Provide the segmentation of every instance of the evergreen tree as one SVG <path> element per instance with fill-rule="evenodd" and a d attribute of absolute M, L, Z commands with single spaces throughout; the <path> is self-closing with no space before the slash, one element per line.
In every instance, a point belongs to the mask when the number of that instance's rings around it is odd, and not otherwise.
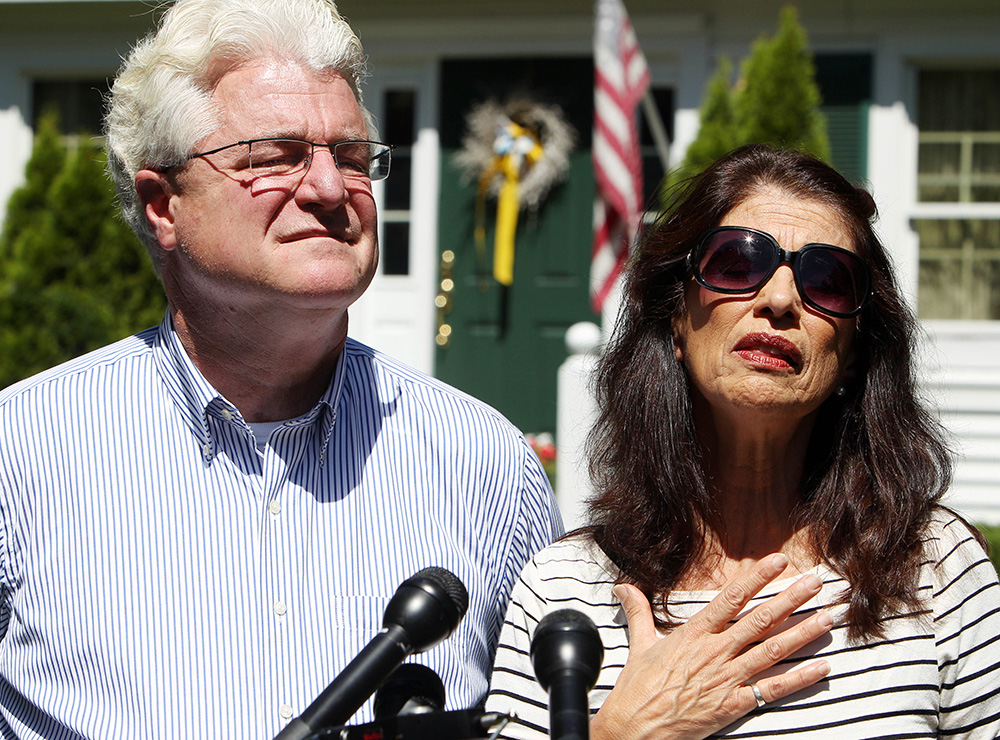
<path fill-rule="evenodd" d="M 829 146 L 824 118 L 819 110 L 821 98 L 815 79 L 815 71 L 805 32 L 799 23 L 796 10 L 789 6 L 781 12 L 779 31 L 773 39 L 762 37 L 755 42 L 742 70 L 743 86 L 735 101 L 735 116 L 738 140 L 742 143 L 767 143 L 803 150 L 822 159 L 829 159 Z"/>
<path fill-rule="evenodd" d="M 137 239 L 121 221 L 115 209 L 113 189 L 104 171 L 104 153 L 88 136 L 80 136 L 71 152 L 66 150 L 55 120 L 43 117 L 27 169 L 25 185 L 12 196 L 0 249 L 0 387 L 158 322 L 165 306 L 161 288 Z"/>
<path fill-rule="evenodd" d="M 25 183 L 10 196 L 0 242 L 0 259 L 7 258 L 11 253 L 11 246 L 21 230 L 35 221 L 46 209 L 46 198 L 50 186 L 64 166 L 66 155 L 59 128 L 58 114 L 50 108 L 40 116 L 31 154 L 25 170 Z"/>
<path fill-rule="evenodd" d="M 670 173 L 669 180 L 671 184 L 684 180 L 696 174 L 720 157 L 739 145 L 734 109 L 734 94 L 731 88 L 732 63 L 725 57 L 720 60 L 718 68 L 708 84 L 704 101 L 700 110 L 700 124 L 697 137 L 688 148 L 683 163 Z"/>
<path fill-rule="evenodd" d="M 707 86 L 705 99 L 700 111 L 700 128 L 696 138 L 689 147 L 681 164 L 668 175 L 661 200 L 668 199 L 675 186 L 702 170 L 712 162 L 738 146 L 754 143 L 764 143 L 806 151 L 822 159 L 829 159 L 829 146 L 824 117 L 819 109 L 821 98 L 815 79 L 815 71 L 805 32 L 798 22 L 797 12 L 790 6 L 782 10 L 778 32 L 774 39 L 763 36 L 753 43 L 750 54 L 741 67 L 741 76 L 733 87 L 730 83 L 732 64 L 724 58 Z"/>

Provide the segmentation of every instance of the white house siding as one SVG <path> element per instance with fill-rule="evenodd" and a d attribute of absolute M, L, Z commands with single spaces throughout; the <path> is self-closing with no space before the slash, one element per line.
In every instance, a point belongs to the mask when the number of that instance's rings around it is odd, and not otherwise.
<path fill-rule="evenodd" d="M 415 197 L 411 238 L 411 276 L 380 276 L 352 316 L 352 328 L 362 339 L 406 358 L 414 365 L 433 372 L 433 301 L 437 291 L 436 196 L 437 63 L 444 57 L 590 54 L 592 0 L 509 0 L 502 4 L 461 0 L 340 0 L 340 8 L 362 35 L 373 71 L 370 99 L 378 115 L 378 89 L 404 79 L 420 94 L 414 175 Z M 874 96 L 869 116 L 868 176 L 880 208 L 879 230 L 893 254 L 906 293 L 915 300 L 919 252 L 912 220 L 928 212 L 916 199 L 917 131 L 914 118 L 917 70 L 922 66 L 1000 66 L 1000 5 L 994 0 L 883 0 L 873 4 L 850 0 L 802 0 L 796 3 L 814 49 L 823 53 L 869 53 L 874 59 Z M 0 164 L 0 204 L 20 182 L 30 150 L 30 92 L 33 79 L 87 77 L 114 73 L 119 57 L 151 22 L 149 3 L 103 0 L 0 0 L 0 137 L 6 154 Z M 927 322 L 929 342 L 921 352 L 924 386 L 947 426 L 955 432 L 960 458 L 951 501 L 976 519 L 1000 523 L 1000 322 L 978 322 Z M 625 0 L 657 84 L 673 86 L 677 108 L 672 156 L 677 160 L 696 132 L 698 105 L 718 55 L 740 60 L 758 34 L 773 31 L 782 0 Z M 1000 218 L 1000 205 L 979 210 L 980 217 Z"/>
<path fill-rule="evenodd" d="M 938 410 L 942 421 L 954 437 L 959 462 L 948 502 L 977 521 L 1000 523 L 1000 325 L 977 326 L 970 322 L 928 322 L 928 341 L 921 354 L 921 363 L 925 371 L 924 389 L 929 400 Z"/>

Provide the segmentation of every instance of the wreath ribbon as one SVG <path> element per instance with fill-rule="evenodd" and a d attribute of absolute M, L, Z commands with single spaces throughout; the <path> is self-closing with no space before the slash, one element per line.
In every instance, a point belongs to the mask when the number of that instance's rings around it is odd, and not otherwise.
<path fill-rule="evenodd" d="M 476 210 L 477 214 L 476 237 L 478 250 L 482 253 L 485 243 L 485 203 L 491 181 L 499 174 L 504 178 L 498 198 L 494 250 L 493 274 L 496 280 L 505 287 L 513 283 L 513 273 L 516 230 L 520 206 L 519 195 L 521 176 L 544 156 L 544 150 L 538 137 L 534 132 L 510 120 L 499 130 L 494 141 L 494 155 L 490 164 L 481 175 L 478 182 Z"/>

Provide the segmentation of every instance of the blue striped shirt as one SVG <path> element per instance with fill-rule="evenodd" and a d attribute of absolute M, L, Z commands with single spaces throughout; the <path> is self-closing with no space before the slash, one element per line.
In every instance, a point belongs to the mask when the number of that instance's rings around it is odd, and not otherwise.
<path fill-rule="evenodd" d="M 524 562 L 562 530 L 545 473 L 520 434 L 495 410 L 349 339 L 326 394 L 308 415 L 276 428 L 262 451 L 238 411 L 205 381 L 181 347 L 168 316 L 163 324 L 0 391 L 0 735 L 10 738 L 270 738 L 304 709 L 378 631 L 386 603 L 400 582 L 427 565 L 453 571 L 469 587 L 470 610 L 454 636 L 417 659 L 442 675 L 452 710 L 482 701 L 510 590 Z M 370 718 L 370 702 L 352 721 Z"/>

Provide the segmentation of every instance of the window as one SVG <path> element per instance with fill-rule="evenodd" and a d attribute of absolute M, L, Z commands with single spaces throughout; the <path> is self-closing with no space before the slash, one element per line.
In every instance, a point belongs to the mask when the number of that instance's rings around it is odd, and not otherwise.
<path fill-rule="evenodd" d="M 83 134 L 96 135 L 101 133 L 105 97 L 109 90 L 109 82 L 107 78 L 73 80 L 36 80 L 32 86 L 32 127 L 37 128 L 40 116 L 48 110 L 55 109 L 59 115 L 60 129 L 65 136 L 73 136 Z"/>
<path fill-rule="evenodd" d="M 921 219 L 916 222 L 920 243 L 920 272 L 918 313 L 924 318 L 969 319 L 1000 319 L 1000 219 Z"/>
<path fill-rule="evenodd" d="M 411 187 L 412 157 L 416 118 L 416 92 L 411 89 L 389 89 L 384 92 L 384 115 L 385 123 L 384 140 L 394 146 L 390 174 L 385 182 L 383 218 L 383 231 L 380 248 L 383 275 L 410 275 L 410 235 L 412 218 L 411 207 Z"/>
<path fill-rule="evenodd" d="M 919 217 L 913 222 L 920 241 L 918 312 L 923 319 L 1000 320 L 1000 69 L 936 70 L 920 70 L 918 81 L 919 107 L 918 201 L 938 204 L 933 217 Z"/>

